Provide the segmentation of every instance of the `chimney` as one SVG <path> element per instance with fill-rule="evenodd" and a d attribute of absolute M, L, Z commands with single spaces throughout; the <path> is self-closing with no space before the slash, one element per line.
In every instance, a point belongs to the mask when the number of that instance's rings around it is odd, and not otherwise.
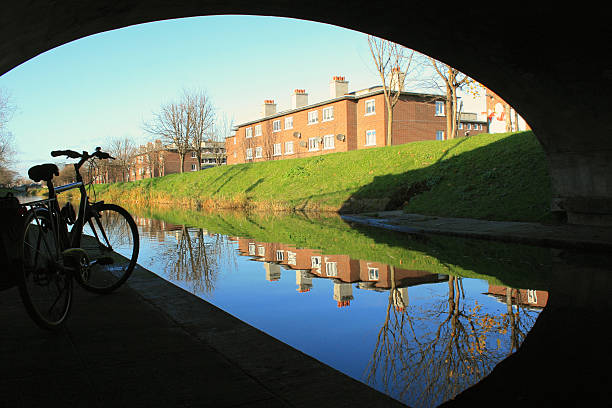
<path fill-rule="evenodd" d="M 392 68 L 390 81 L 389 88 L 394 91 L 404 91 L 404 87 L 405 73 L 402 72 L 399 67 L 394 67 L 396 68 Z"/>
<path fill-rule="evenodd" d="M 330 98 L 337 98 L 342 96 L 348 93 L 348 81 L 346 81 L 344 76 L 334 76 L 330 82 Z"/>
<path fill-rule="evenodd" d="M 264 100 L 264 102 L 262 108 L 262 116 L 265 117 L 272 115 L 276 113 L 276 105 L 274 101 L 275 100 Z"/>
<path fill-rule="evenodd" d="M 295 89 L 293 94 L 292 97 L 292 109 L 300 108 L 308 105 L 308 95 L 305 91 L 304 89 Z"/>

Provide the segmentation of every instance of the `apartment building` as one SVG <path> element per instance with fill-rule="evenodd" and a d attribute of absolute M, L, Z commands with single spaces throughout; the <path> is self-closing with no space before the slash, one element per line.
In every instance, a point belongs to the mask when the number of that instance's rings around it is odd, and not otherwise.
<path fill-rule="evenodd" d="M 130 181 L 139 180 L 146 178 L 157 177 L 175 173 L 180 173 L 180 158 L 175 146 L 169 145 L 163 145 L 160 139 L 140 146 L 134 160 L 133 170 L 130 174 Z M 184 163 L 183 168 L 185 172 L 196 171 L 215 166 L 226 164 L 225 143 L 216 141 L 209 140 L 202 142 L 202 153 L 201 162 L 198 163 L 197 151 L 188 151 L 184 159 Z"/>
<path fill-rule="evenodd" d="M 313 156 L 330 153 L 385 146 L 387 129 L 387 109 L 382 86 L 377 86 L 352 92 L 348 92 L 348 83 L 343 76 L 334 76 L 330 82 L 330 99 L 309 105 L 308 95 L 304 89 L 294 89 L 291 109 L 277 113 L 274 100 L 265 100 L 262 107 L 262 118 L 235 126 L 235 135 L 226 138 L 227 164 Z M 445 140 L 446 122 L 443 96 L 402 91 L 398 102 L 394 109 L 392 140 L 393 145 L 425 140 Z M 488 131 L 486 122 L 467 117 L 464 124 L 462 115 L 462 127 L 470 127 L 470 135 Z"/>

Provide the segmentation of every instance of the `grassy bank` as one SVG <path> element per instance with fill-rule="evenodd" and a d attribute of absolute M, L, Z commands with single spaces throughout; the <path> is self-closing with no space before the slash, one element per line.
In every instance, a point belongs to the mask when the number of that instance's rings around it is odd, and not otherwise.
<path fill-rule="evenodd" d="M 482 135 L 446 141 L 431 141 L 305 158 L 217 167 L 194 173 L 174 174 L 159 178 L 97 186 L 98 195 L 109 200 L 137 204 L 167 204 L 214 208 L 241 208 L 357 212 L 398 209 L 421 214 L 478 218 L 484 219 L 533 221 L 544 220 L 549 216 L 550 184 L 545 155 L 534 135 L 530 131 L 511 134 Z"/>

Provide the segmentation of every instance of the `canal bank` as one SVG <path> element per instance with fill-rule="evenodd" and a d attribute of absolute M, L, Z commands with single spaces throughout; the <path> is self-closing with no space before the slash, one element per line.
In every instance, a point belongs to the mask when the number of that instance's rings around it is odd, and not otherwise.
<path fill-rule="evenodd" d="M 200 406 L 223 407 L 295 407 L 404 406 L 389 397 L 335 370 L 243 322 L 205 301 L 179 288 L 141 267 L 137 268 L 127 284 L 115 293 L 105 296 L 91 295 L 77 287 L 73 308 L 65 329 L 57 334 L 39 330 L 28 317 L 15 288 L 2 292 L 0 299 L 0 316 L 7 329 L 0 334 L 0 366 L 4 369 L 0 385 L 0 407 L 20 407 L 41 406 L 49 404 L 73 407 L 139 406 L 154 407 Z"/>
<path fill-rule="evenodd" d="M 612 228 L 606 227 L 563 224 L 558 225 L 527 222 L 493 221 L 465 218 L 458 218 L 431 216 L 404 213 L 403 211 L 386 211 L 356 215 L 340 215 L 345 221 L 365 225 L 411 234 L 435 234 L 507 242 L 566 249 L 607 251 L 612 250 Z"/>

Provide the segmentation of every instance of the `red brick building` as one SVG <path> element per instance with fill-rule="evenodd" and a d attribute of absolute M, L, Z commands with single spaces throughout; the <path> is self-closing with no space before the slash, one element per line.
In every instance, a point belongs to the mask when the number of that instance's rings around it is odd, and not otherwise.
<path fill-rule="evenodd" d="M 385 146 L 387 129 L 387 109 L 382 87 L 378 86 L 348 93 L 348 82 L 342 76 L 335 76 L 330 83 L 330 99 L 314 104 L 308 104 L 308 94 L 302 89 L 296 89 L 292 97 L 292 109 L 276 113 L 276 105 L 273 100 L 264 100 L 262 118 L 238 125 L 235 135 L 226 138 L 227 164 L 313 156 L 330 153 Z M 444 110 L 444 97 L 437 95 L 401 92 L 400 98 L 394 109 L 392 141 L 393 145 L 426 140 L 445 140 L 446 118 Z M 487 132 L 487 123 L 463 114 L 462 125 L 470 128 L 470 135 Z"/>
<path fill-rule="evenodd" d="M 179 155 L 176 149 L 171 146 L 164 146 L 161 141 L 157 140 L 154 143 L 150 142 L 139 147 L 139 153 L 135 156 L 133 169 L 130 173 L 130 181 L 139 180 L 146 178 L 157 177 L 181 172 L 180 159 Z M 184 172 L 195 171 L 201 170 L 209 167 L 226 164 L 225 145 L 223 142 L 218 142 L 209 140 L 202 143 L 202 159 L 199 165 L 197 155 L 195 151 L 190 151 L 185 155 L 183 168 Z"/>

